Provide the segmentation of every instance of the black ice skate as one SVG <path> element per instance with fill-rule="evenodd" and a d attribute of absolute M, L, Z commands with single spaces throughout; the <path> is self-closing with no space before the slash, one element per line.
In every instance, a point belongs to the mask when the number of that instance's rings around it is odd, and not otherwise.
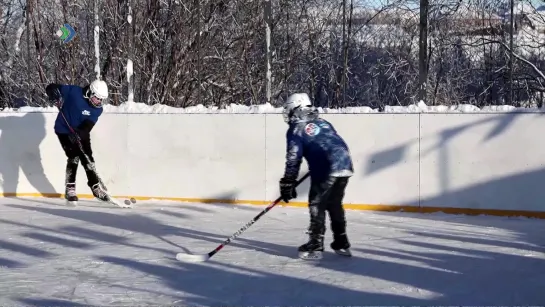
<path fill-rule="evenodd" d="M 127 200 L 126 200 L 124 204 L 109 196 L 109 195 L 102 187 L 100 183 L 97 183 L 91 187 L 93 194 L 94 197 L 100 200 L 122 208 L 131 208 L 131 202 Z"/>
<path fill-rule="evenodd" d="M 99 183 L 96 184 L 91 187 L 91 188 L 93 195 L 93 196 L 102 201 L 109 202 L 110 200 L 109 196 L 107 194 Z"/>
<path fill-rule="evenodd" d="M 350 257 L 352 255 L 350 251 L 351 246 L 345 233 L 344 233 L 340 235 L 335 235 L 333 236 L 334 240 L 330 245 L 330 246 L 337 254 Z"/>
<path fill-rule="evenodd" d="M 299 258 L 307 260 L 317 260 L 322 259 L 322 253 L 324 250 L 324 246 L 323 244 L 324 240 L 323 235 L 310 235 L 309 241 L 298 248 Z"/>
<path fill-rule="evenodd" d="M 66 203 L 69 205 L 76 206 L 78 201 L 78 196 L 77 198 L 75 183 L 67 183 L 65 189 L 65 195 Z"/>

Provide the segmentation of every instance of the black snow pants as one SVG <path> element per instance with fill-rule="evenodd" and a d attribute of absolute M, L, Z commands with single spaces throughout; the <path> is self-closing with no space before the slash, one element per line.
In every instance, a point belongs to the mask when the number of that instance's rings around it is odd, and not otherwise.
<path fill-rule="evenodd" d="M 345 190 L 349 180 L 349 177 L 330 177 L 325 180 L 318 181 L 316 182 L 311 180 L 311 184 L 309 194 L 309 200 L 310 222 L 309 233 L 313 235 L 324 235 L 326 230 L 325 221 L 326 211 L 328 212 L 331 223 L 331 230 L 334 235 L 340 235 L 346 233 L 346 224 L 345 211 L 342 202 L 345 194 Z"/>
<path fill-rule="evenodd" d="M 97 183 L 100 183 L 95 171 L 94 160 L 90 137 L 88 138 L 81 139 L 81 141 L 84 153 L 86 154 L 90 161 L 85 158 L 77 142 L 73 143 L 70 139 L 70 134 L 57 134 L 58 138 L 67 158 L 65 184 L 71 183 L 75 184 L 77 171 L 80 159 L 85 170 L 88 181 L 87 183 L 90 188 Z"/>

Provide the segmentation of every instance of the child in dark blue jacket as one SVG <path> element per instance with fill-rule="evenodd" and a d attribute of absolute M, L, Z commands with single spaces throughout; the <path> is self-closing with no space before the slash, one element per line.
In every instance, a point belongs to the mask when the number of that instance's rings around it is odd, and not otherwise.
<path fill-rule="evenodd" d="M 299 247 L 299 256 L 304 259 L 320 259 L 324 249 L 325 217 L 327 210 L 331 221 L 331 230 L 333 234 L 333 241 L 330 246 L 336 253 L 351 257 L 350 246 L 346 233 L 346 224 L 345 213 L 342 203 L 349 178 L 353 175 L 353 166 L 350 153 L 347 145 L 337 132 L 331 123 L 319 117 L 317 109 L 313 107 L 307 94 L 303 93 L 297 93 L 288 97 L 283 109 L 284 120 L 290 125 L 286 134 L 287 142 L 287 150 L 284 177 L 280 180 L 280 190 L 282 197 L 285 202 L 297 197 L 295 186 L 303 157 L 307 162 L 309 167 L 311 183 L 309 194 L 310 225 L 308 231 L 310 237 L 308 242 Z"/>
<path fill-rule="evenodd" d="M 97 122 L 103 111 L 102 105 L 108 97 L 108 88 L 106 83 L 101 80 L 96 80 L 84 87 L 73 85 L 49 84 L 46 88 L 46 92 L 50 100 L 56 102 L 60 109 L 54 125 L 54 130 L 67 157 L 67 161 L 65 177 L 65 197 L 68 202 L 75 204 L 78 200 L 76 192 L 76 175 L 78 166 L 81 159 L 87 176 L 88 185 L 91 189 L 94 196 L 100 200 L 107 201 L 108 197 L 100 183 L 95 171 L 94 161 L 90 137 L 90 133 Z M 83 151 L 80 148 L 76 138 L 80 139 Z M 89 159 L 91 161 L 86 160 L 85 154 Z"/>

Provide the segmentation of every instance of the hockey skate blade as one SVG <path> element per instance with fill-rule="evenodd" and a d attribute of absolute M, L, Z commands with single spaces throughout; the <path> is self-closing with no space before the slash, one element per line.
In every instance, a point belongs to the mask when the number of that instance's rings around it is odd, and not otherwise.
<path fill-rule="evenodd" d="M 305 260 L 319 260 L 323 258 L 322 252 L 318 251 L 313 251 L 315 252 L 299 252 L 299 258 Z"/>
<path fill-rule="evenodd" d="M 200 255 L 191 254 L 183 253 L 180 253 L 176 254 L 176 259 L 179 261 L 189 263 L 205 262 L 206 261 L 210 258 L 208 254 Z"/>
<path fill-rule="evenodd" d="M 76 207 L 78 204 L 78 202 L 76 201 L 70 201 L 66 200 L 65 202 L 66 206 L 72 207 Z"/>
<path fill-rule="evenodd" d="M 339 255 L 341 255 L 347 257 L 351 257 L 352 255 L 350 249 L 342 249 L 340 250 L 334 250 L 335 253 Z"/>

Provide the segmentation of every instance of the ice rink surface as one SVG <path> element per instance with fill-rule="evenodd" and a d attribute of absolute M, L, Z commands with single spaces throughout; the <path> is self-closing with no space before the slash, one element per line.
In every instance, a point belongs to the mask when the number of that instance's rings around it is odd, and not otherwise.
<path fill-rule="evenodd" d="M 81 201 L 78 207 L 66 207 L 63 200 L 35 198 L 0 199 L 0 305 L 77 306 L 90 305 L 113 306 L 176 305 L 224 306 L 335 305 L 537 305 L 545 303 L 545 221 L 536 219 L 432 214 L 389 213 L 348 211 L 348 229 L 354 257 L 344 258 L 330 252 L 331 233 L 326 234 L 326 253 L 320 262 L 303 261 L 296 258 L 296 247 L 305 242 L 308 214 L 305 208 L 276 207 L 206 263 L 188 264 L 175 261 L 176 252 L 207 253 L 251 219 L 265 207 L 140 201 L 133 209 L 119 209 L 91 201 Z"/>

